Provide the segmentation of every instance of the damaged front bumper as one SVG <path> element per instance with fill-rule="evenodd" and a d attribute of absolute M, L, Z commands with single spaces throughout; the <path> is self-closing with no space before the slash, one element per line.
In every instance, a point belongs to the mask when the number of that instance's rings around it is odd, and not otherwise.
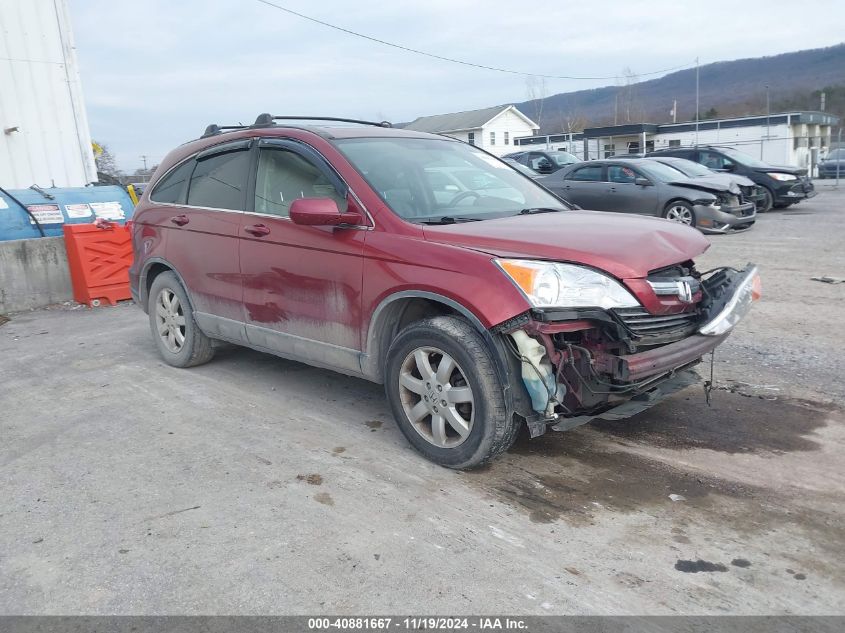
<path fill-rule="evenodd" d="M 744 270 L 720 269 L 701 282 L 705 297 L 698 309 L 699 318 L 688 332 L 677 341 L 655 344 L 641 338 L 625 338 L 624 324 L 614 326 L 612 319 L 598 319 L 598 311 L 574 311 L 570 320 L 554 322 L 529 317 L 503 331 L 510 339 L 513 355 L 519 359 L 523 382 L 529 397 L 531 411 L 525 416 L 532 436 L 542 434 L 550 423 L 559 431 L 579 425 L 598 417 L 618 419 L 639 413 L 674 392 L 698 381 L 697 374 L 688 370 L 724 341 L 760 294 L 760 280 L 757 267 L 749 264 Z"/>
<path fill-rule="evenodd" d="M 752 202 L 747 202 L 732 206 L 723 205 L 721 206 L 695 205 L 696 225 L 702 232 L 710 234 L 720 234 L 745 230 L 749 228 L 755 223 L 757 214 L 756 205 Z"/>

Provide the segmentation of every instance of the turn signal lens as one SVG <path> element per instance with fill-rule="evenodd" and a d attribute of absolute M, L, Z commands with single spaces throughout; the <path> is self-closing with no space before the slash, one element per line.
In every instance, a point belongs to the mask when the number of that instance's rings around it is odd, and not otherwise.
<path fill-rule="evenodd" d="M 758 301 L 762 296 L 762 284 L 761 279 L 759 275 L 755 275 L 752 281 L 751 293 L 752 295 L 752 301 Z"/>
<path fill-rule="evenodd" d="M 527 262 L 523 262 L 519 260 L 499 260 L 499 264 L 522 291 L 526 294 L 532 294 L 534 287 L 536 278 L 539 272 L 538 267 L 527 265 Z"/>

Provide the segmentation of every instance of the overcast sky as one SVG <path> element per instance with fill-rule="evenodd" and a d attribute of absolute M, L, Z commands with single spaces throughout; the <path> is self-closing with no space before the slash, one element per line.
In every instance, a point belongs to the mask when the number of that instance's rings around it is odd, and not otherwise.
<path fill-rule="evenodd" d="M 141 165 L 140 155 L 147 154 L 151 165 L 158 162 L 172 147 L 199 135 L 208 123 L 251 123 L 258 113 L 327 115 L 406 121 L 422 115 L 465 110 L 528 99 L 526 77 L 471 68 L 396 50 L 317 25 L 252 0 L 70 0 L 70 5 L 92 137 L 110 146 L 123 170 L 133 170 Z M 400 2 L 343 2 L 336 0 L 273 0 L 276 4 L 386 41 L 476 63 L 538 74 L 614 77 L 628 67 L 641 74 L 690 63 L 697 57 L 704 63 L 834 45 L 844 40 L 845 1 L 741 0 L 692 2 L 669 0 L 518 2 L 511 0 L 404 0 Z M 547 79 L 546 92 L 550 94 L 617 83 L 615 79 L 586 81 Z"/>

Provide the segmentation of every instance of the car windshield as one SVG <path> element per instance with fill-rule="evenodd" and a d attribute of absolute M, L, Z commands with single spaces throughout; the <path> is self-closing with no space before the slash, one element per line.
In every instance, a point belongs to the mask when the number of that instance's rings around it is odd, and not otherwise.
<path fill-rule="evenodd" d="M 562 151 L 553 151 L 548 153 L 557 166 L 564 166 L 578 162 L 580 162 L 578 158 L 572 154 Z"/>
<path fill-rule="evenodd" d="M 712 176 L 714 172 L 700 164 L 686 159 L 677 159 L 670 162 L 662 163 L 662 161 L 657 161 L 676 169 L 689 177 Z"/>
<path fill-rule="evenodd" d="M 845 159 L 845 150 L 841 149 L 837 149 L 832 151 L 828 154 L 827 159 L 840 160 Z"/>
<path fill-rule="evenodd" d="M 655 161 L 644 161 L 636 165 L 648 176 L 662 182 L 670 182 L 687 179 L 684 173 L 679 170 L 662 163 Z"/>
<path fill-rule="evenodd" d="M 770 167 L 770 165 L 749 155 L 731 148 L 719 148 L 720 151 L 736 162 L 743 165 L 754 168 L 761 168 Z"/>
<path fill-rule="evenodd" d="M 481 220 L 515 215 L 527 209 L 565 210 L 569 208 L 559 199 L 500 160 L 468 144 L 449 140 L 394 137 L 338 139 L 333 142 L 393 211 L 406 220 L 414 222 Z"/>

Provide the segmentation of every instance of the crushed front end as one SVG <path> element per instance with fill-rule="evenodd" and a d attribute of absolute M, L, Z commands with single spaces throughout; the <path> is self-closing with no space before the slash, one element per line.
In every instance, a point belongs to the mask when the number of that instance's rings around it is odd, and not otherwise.
<path fill-rule="evenodd" d="M 760 295 L 760 280 L 756 266 L 749 264 L 743 271 L 725 267 L 699 274 L 691 261 L 650 272 L 645 279 L 624 280 L 630 298 L 605 302 L 605 307 L 535 307 L 495 328 L 504 338 L 506 348 L 520 367 L 523 382 L 530 397 L 532 413 L 526 417 L 532 436 L 540 435 L 551 424 L 555 430 L 567 430 L 596 418 L 619 419 L 641 412 L 672 393 L 699 381 L 698 375 L 689 370 L 723 341 Z"/>

